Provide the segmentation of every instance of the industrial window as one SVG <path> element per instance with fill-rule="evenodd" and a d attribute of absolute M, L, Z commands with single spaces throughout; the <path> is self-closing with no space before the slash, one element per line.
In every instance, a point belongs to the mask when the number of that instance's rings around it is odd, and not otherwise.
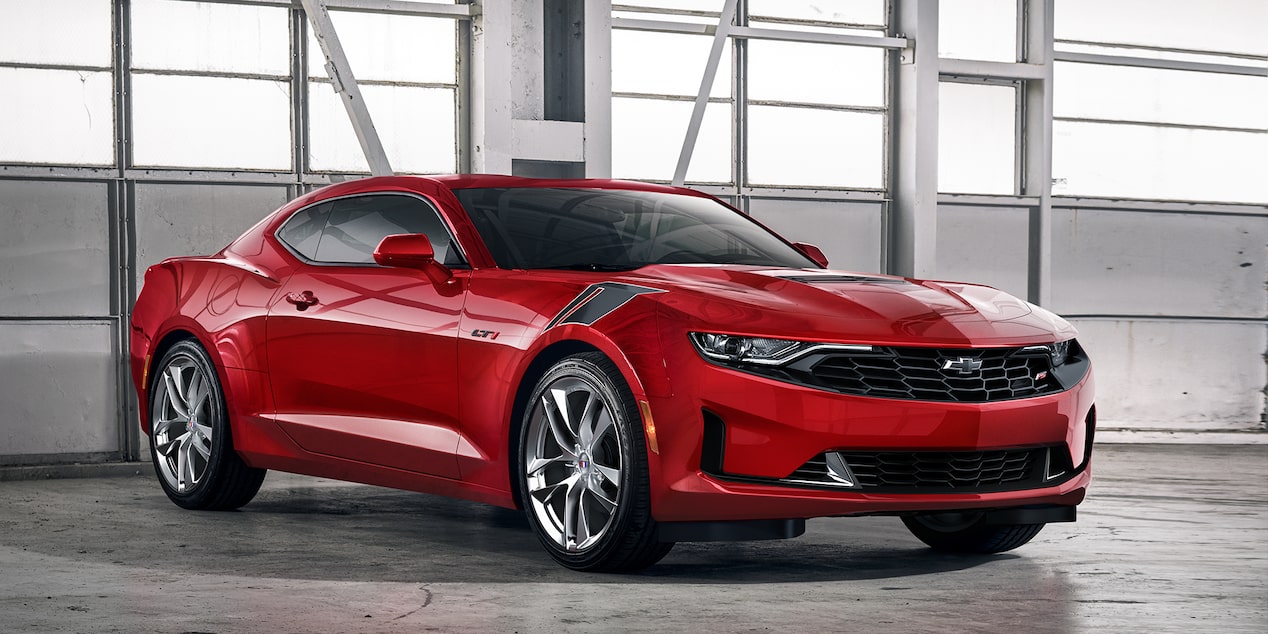
<path fill-rule="evenodd" d="M 752 0 L 741 4 L 737 24 L 752 26 L 752 32 L 738 32 L 725 43 L 686 175 L 687 183 L 781 188 L 790 187 L 880 190 L 885 187 L 886 53 L 877 47 L 795 40 L 804 32 L 809 39 L 827 34 L 883 37 L 886 21 L 886 3 L 880 0 L 828 4 L 803 0 Z M 673 178 L 714 36 L 694 33 L 703 25 L 717 25 L 721 1 L 683 3 L 636 0 L 614 7 L 612 43 L 612 164 L 615 177 L 667 181 Z M 786 31 L 788 35 L 770 35 L 771 30 Z"/>
<path fill-rule="evenodd" d="M 115 162 L 112 87 L 112 12 L 110 0 L 52 0 L 45 2 L 5 2 L 0 13 L 0 85 L 4 86 L 4 100 L 0 107 L 0 161 L 18 163 L 98 165 L 111 165 Z"/>
<path fill-rule="evenodd" d="M 330 16 L 393 169 L 402 173 L 445 173 L 458 171 L 457 130 L 457 28 L 454 19 L 332 11 Z M 325 58 L 311 31 L 308 36 L 309 169 L 320 172 L 369 172 L 369 168 L 342 102 L 334 91 L 325 68 Z"/>
<path fill-rule="evenodd" d="M 1100 59 L 1056 62 L 1054 69 L 1053 194 L 1062 195 L 1227 202 L 1268 202 L 1268 180 L 1263 179 L 1260 157 L 1268 156 L 1268 77 L 1246 73 L 1238 67 L 1261 69 L 1268 50 L 1260 25 L 1268 23 L 1268 4 L 1255 0 L 1204 2 L 1122 0 L 1114 3 L 1068 0 L 1055 5 L 1056 51 L 1098 55 Z M 1191 28 L 1198 24 L 1220 24 L 1220 28 Z"/>
<path fill-rule="evenodd" d="M 1017 87 L 1010 85 L 944 82 L 939 83 L 938 168 L 938 191 L 943 192 L 1011 195 L 1016 193 L 1016 177 Z"/>
<path fill-rule="evenodd" d="M 286 8 L 165 0 L 133 0 L 132 5 L 132 165 L 148 167 L 184 167 L 286 171 L 292 168 L 289 12 Z"/>
<path fill-rule="evenodd" d="M 1016 62 L 1018 58 L 1018 17 L 1016 0 L 949 0 L 938 3 L 938 48 L 940 57 L 1005 62 Z"/>

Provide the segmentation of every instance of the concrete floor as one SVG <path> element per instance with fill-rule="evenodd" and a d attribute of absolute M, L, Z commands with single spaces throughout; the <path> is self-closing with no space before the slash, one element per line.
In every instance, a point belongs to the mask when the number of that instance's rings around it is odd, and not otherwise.
<path fill-rule="evenodd" d="M 979 557 L 945 556 L 926 550 L 893 518 L 820 519 L 809 522 L 806 536 L 779 542 L 679 545 L 662 563 L 637 576 L 573 574 L 548 560 L 519 513 L 436 497 L 272 473 L 257 500 L 237 513 L 186 512 L 169 503 L 151 476 L 0 482 L 0 632 L 555 632 L 559 631 L 772 632 L 856 631 L 1047 632 L 1268 631 L 1268 446 L 1108 445 L 1097 447 L 1094 487 L 1077 523 L 1048 526 L 1033 542 L 1012 553 Z"/>

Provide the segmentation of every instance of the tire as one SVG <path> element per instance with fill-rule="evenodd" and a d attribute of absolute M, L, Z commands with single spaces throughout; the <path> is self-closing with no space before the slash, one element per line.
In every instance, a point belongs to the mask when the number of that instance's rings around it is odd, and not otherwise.
<path fill-rule="evenodd" d="M 156 474 L 167 496 L 177 505 L 187 509 L 230 510 L 243 506 L 256 495 L 264 479 L 267 470 L 248 467 L 234 450 L 224 396 L 215 370 L 205 350 L 195 340 L 184 340 L 173 345 L 157 364 L 150 391 L 150 436 L 151 454 Z"/>
<path fill-rule="evenodd" d="M 986 554 L 999 553 L 1015 549 L 1027 543 L 1041 531 L 1045 524 L 987 524 L 985 511 L 951 512 L 920 514 L 902 517 L 903 522 L 912 534 L 933 549 L 948 552 Z"/>
<path fill-rule="evenodd" d="M 534 387 L 521 427 L 518 472 L 519 491 L 531 526 L 547 551 L 558 563 L 572 570 L 598 572 L 631 572 L 654 564 L 667 554 L 674 544 L 658 542 L 650 507 L 650 491 L 645 442 L 640 417 L 630 390 L 614 364 L 603 353 L 591 352 L 565 357 L 549 369 Z"/>

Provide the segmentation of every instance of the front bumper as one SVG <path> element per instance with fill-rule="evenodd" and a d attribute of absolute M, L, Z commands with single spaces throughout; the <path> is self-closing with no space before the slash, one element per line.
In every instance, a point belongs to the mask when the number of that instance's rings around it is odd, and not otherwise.
<path fill-rule="evenodd" d="M 674 381 L 675 396 L 650 399 L 656 422 L 659 454 L 653 456 L 653 514 L 661 522 L 751 520 L 1000 508 L 1039 505 L 1074 506 L 1083 500 L 1090 478 L 1090 447 L 1095 425 L 1093 380 L 1090 372 L 1070 390 L 1034 398 L 986 403 L 945 403 L 857 397 L 803 387 L 708 364 L 698 359 L 681 358 Z M 863 488 L 839 490 L 781 482 L 817 455 L 833 451 L 975 451 L 1042 447 L 1069 460 L 1062 476 L 1012 490 L 957 488 L 938 493 L 923 489 L 908 493 L 889 488 L 880 493 Z M 709 418 L 722 422 L 722 438 L 704 422 Z"/>

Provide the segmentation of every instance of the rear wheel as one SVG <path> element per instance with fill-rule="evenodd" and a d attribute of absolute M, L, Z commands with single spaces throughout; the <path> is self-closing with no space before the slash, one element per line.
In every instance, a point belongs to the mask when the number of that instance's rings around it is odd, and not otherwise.
<path fill-rule="evenodd" d="M 978 511 L 963 512 L 949 512 L 920 514 L 902 517 L 903 522 L 913 535 L 932 548 L 940 551 L 984 554 L 1004 552 L 1017 548 L 1028 542 L 1041 531 L 1045 524 L 986 524 L 986 512 Z"/>
<path fill-rule="evenodd" d="M 644 436 L 632 394 L 614 364 L 602 353 L 581 353 L 558 361 L 539 381 L 533 391 L 522 426 L 519 478 L 522 500 L 533 529 L 552 557 L 568 568 L 585 571 L 632 571 L 651 565 L 666 555 L 674 544 L 657 542 L 656 525 L 650 514 L 650 492 Z"/>
<path fill-rule="evenodd" d="M 170 499 L 179 506 L 190 509 L 227 510 L 243 506 L 253 498 L 262 484 L 266 471 L 247 466 L 233 449 L 224 396 L 214 368 L 205 350 L 193 340 L 185 340 L 173 345 L 161 359 L 151 380 L 150 433 L 152 460 L 161 485 Z"/>

